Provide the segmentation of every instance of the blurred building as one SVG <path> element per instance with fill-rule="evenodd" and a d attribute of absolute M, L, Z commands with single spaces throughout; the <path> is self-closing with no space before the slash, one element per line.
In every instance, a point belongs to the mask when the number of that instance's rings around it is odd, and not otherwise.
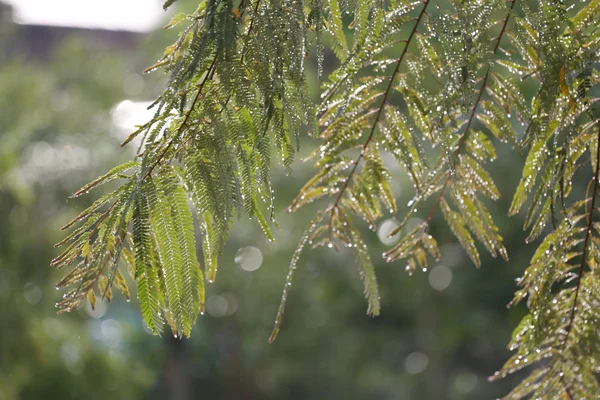
<path fill-rule="evenodd" d="M 98 2 L 83 2 L 75 0 L 57 0 L 49 2 L 42 2 L 31 0 L 0 0 L 0 33 L 9 30 L 18 30 L 18 35 L 11 35 L 14 40 L 6 41 L 0 40 L 0 46 L 2 58 L 18 53 L 24 56 L 45 59 L 65 38 L 73 36 L 82 37 L 95 49 L 109 48 L 114 49 L 134 49 L 143 35 L 159 26 L 164 16 L 160 2 L 148 0 L 119 2 L 114 0 Z"/>

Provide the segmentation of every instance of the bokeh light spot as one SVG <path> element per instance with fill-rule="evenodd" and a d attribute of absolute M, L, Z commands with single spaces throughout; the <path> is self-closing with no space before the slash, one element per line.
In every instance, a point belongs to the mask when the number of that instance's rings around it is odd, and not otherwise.
<path fill-rule="evenodd" d="M 463 394 L 469 393 L 473 391 L 477 385 L 478 381 L 477 375 L 472 372 L 464 371 L 457 374 L 454 380 L 454 388 L 459 392 Z"/>
<path fill-rule="evenodd" d="M 131 74 L 126 77 L 123 83 L 123 87 L 124 91 L 127 95 L 134 96 L 139 95 L 143 91 L 145 84 L 143 79 L 141 75 L 137 74 Z"/>
<path fill-rule="evenodd" d="M 107 346 L 112 348 L 116 348 L 120 345 L 122 337 L 122 332 L 120 323 L 117 321 L 112 319 L 108 319 L 102 322 L 101 329 L 103 341 Z"/>
<path fill-rule="evenodd" d="M 399 225 L 398 221 L 393 218 L 391 218 L 382 222 L 378 230 L 378 236 L 381 242 L 388 245 L 395 243 L 398 239 L 399 233 L 391 237 L 387 236 L 396 229 Z"/>
<path fill-rule="evenodd" d="M 429 361 L 428 356 L 420 352 L 413 352 L 408 355 L 405 360 L 405 367 L 408 373 L 412 375 L 418 374 L 422 372 L 427 368 Z"/>
<path fill-rule="evenodd" d="M 263 260 L 263 256 L 261 250 L 253 246 L 248 246 L 239 249 L 235 257 L 235 262 L 243 269 L 247 271 L 254 271 L 258 269 L 262 264 Z"/>
<path fill-rule="evenodd" d="M 24 289 L 24 297 L 27 302 L 32 305 L 38 304 L 42 297 L 42 291 L 40 287 L 36 284 L 32 282 L 29 282 L 25 284 Z"/>
<path fill-rule="evenodd" d="M 213 295 L 208 298 L 206 304 L 206 309 L 209 314 L 214 317 L 219 318 L 224 316 L 228 314 L 229 307 L 227 299 L 223 296 Z"/>
<path fill-rule="evenodd" d="M 105 314 L 107 310 L 107 305 L 105 301 L 101 300 L 98 298 L 95 305 L 95 309 L 93 311 L 91 306 L 87 301 L 85 304 L 85 310 L 89 317 L 96 319 L 102 318 Z"/>
<path fill-rule="evenodd" d="M 431 287 L 439 291 L 446 289 L 450 285 L 452 278 L 452 271 L 446 266 L 441 265 L 433 268 L 430 273 L 428 278 L 430 283 Z"/>

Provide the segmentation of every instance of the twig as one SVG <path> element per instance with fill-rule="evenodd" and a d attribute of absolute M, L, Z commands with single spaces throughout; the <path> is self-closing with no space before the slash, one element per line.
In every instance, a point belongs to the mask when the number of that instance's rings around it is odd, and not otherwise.
<path fill-rule="evenodd" d="M 255 18 L 252 18 L 245 38 L 243 47 L 242 51 L 242 55 L 240 59 L 240 64 L 243 64 L 245 55 L 246 54 L 246 50 L 254 24 Z M 230 92 L 222 107 L 219 113 L 223 112 L 230 100 L 232 95 Z M 261 0 L 257 0 L 254 7 L 254 14 L 258 13 L 258 10 Z M 245 11 L 245 7 L 241 13 L 240 18 L 242 18 Z"/>
<path fill-rule="evenodd" d="M 561 375 L 560 379 L 566 394 L 568 400 L 573 400 L 573 398 L 570 392 L 569 388 L 564 380 L 564 379 Z"/>
<path fill-rule="evenodd" d="M 581 287 L 581 281 L 586 261 L 588 250 L 588 246 L 591 236 L 593 221 L 593 215 L 595 207 L 596 196 L 598 191 L 598 181 L 600 169 L 600 125 L 598 129 L 596 156 L 596 165 L 591 203 L 591 207 L 589 213 L 589 217 L 587 223 L 587 228 L 583 246 L 581 262 L 578 268 L 578 272 L 574 300 L 570 312 L 568 324 L 565 329 L 566 333 L 564 338 L 561 343 L 561 353 L 565 349 L 573 324 L 576 314 L 579 294 Z"/>
<path fill-rule="evenodd" d="M 148 177 L 156 166 L 162 159 L 175 141 L 181 134 L 188 125 L 187 124 L 189 118 L 201 95 L 203 89 L 210 76 L 212 71 L 216 65 L 217 55 L 215 55 L 210 66 L 209 67 L 206 74 L 203 79 L 199 86 L 195 97 L 194 98 L 190 107 L 177 131 L 165 148 L 157 158 L 144 176 L 144 178 Z"/>
<path fill-rule="evenodd" d="M 458 146 L 455 152 L 455 157 L 452 161 L 454 168 L 458 161 L 458 157 L 462 151 L 468 137 L 471 125 L 473 121 L 482 98 L 483 92 L 485 91 L 490 74 L 490 66 L 488 65 L 476 100 L 473 106 L 465 129 L 458 142 Z M 507 15 L 505 19 L 495 45 L 493 55 L 496 54 L 500 46 L 501 40 L 506 30 L 510 17 L 515 5 L 516 0 L 510 0 L 511 4 Z M 426 222 L 429 222 L 432 217 L 434 212 L 443 196 L 448 183 L 451 177 L 451 172 L 449 171 L 446 176 L 445 180 L 439 195 L 430 211 Z"/>
<path fill-rule="evenodd" d="M 406 41 L 405 46 L 390 77 L 389 82 L 371 128 L 367 139 L 363 145 L 359 157 L 354 161 L 354 165 L 348 177 L 341 188 L 337 197 L 330 209 L 329 231 L 332 232 L 333 214 L 338 207 L 342 197 L 355 173 L 361 160 L 363 159 L 369 145 L 373 139 L 376 128 L 379 122 L 388 97 L 403 60 L 408 51 L 410 43 L 415 34 L 428 5 L 431 0 L 424 0 L 423 7 L 415 21 L 415 23 Z"/>
<path fill-rule="evenodd" d="M 430 211 L 424 223 L 425 226 L 428 226 L 433 216 L 434 212 L 437 208 L 440 202 L 443 197 L 444 192 L 449 180 L 450 174 L 448 173 L 443 185 L 437 197 L 435 202 Z"/>

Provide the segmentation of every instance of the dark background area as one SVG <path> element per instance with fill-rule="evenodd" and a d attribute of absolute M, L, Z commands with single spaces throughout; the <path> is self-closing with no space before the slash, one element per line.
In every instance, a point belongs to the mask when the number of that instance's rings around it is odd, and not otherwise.
<path fill-rule="evenodd" d="M 476 270 L 438 213 L 430 226 L 442 249 L 441 261 L 409 277 L 401 263 L 385 264 L 379 256 L 387 248 L 385 234 L 403 217 L 413 193 L 404 171 L 391 166 L 400 213 L 381 222 L 375 232 L 365 232 L 380 281 L 382 316 L 368 318 L 358 268 L 351 253 L 320 250 L 308 251 L 299 262 L 281 333 L 274 344 L 267 343 L 281 295 L 288 262 L 305 225 L 319 205 L 289 215 L 283 211 L 313 170 L 310 163 L 295 162 L 291 176 L 281 168 L 274 170 L 280 227 L 274 243 L 268 243 L 257 226 L 242 218 L 233 228 L 230 242 L 222 256 L 217 282 L 208 286 L 206 312 L 197 322 L 190 340 L 151 336 L 143 326 L 135 296 L 130 304 L 117 294 L 112 304 L 99 303 L 95 312 L 86 306 L 67 315 L 57 315 L 54 305 L 63 295 L 54 288 L 62 273 L 47 266 L 58 251 L 52 246 L 63 237 L 59 227 L 99 195 L 99 191 L 81 199 L 68 200 L 68 195 L 118 162 L 133 158 L 135 146 L 118 147 L 123 138 L 149 115 L 142 111 L 164 88 L 165 74 L 142 75 L 143 69 L 155 61 L 176 36 L 178 30 L 139 32 L 15 23 L 13 10 L 0 4 L 0 399 L 7 399 L 241 399 L 492 399 L 507 393 L 517 377 L 494 383 L 487 381 L 509 355 L 505 344 L 525 311 L 523 306 L 506 310 L 515 288 L 515 280 L 525 267 L 535 247 L 525 246 L 522 217 L 505 218 L 520 172 L 518 154 L 498 142 L 499 158 L 488 166 L 504 197 L 489 206 L 504 236 L 511 260 L 508 264 L 482 252 L 482 268 Z M 306 156 L 317 142 L 306 138 L 301 154 Z M 179 10 L 194 10 L 194 0 L 178 4 Z M 427 207 L 414 215 L 415 220 L 426 216 Z M 329 71 L 334 57 L 326 57 Z"/>

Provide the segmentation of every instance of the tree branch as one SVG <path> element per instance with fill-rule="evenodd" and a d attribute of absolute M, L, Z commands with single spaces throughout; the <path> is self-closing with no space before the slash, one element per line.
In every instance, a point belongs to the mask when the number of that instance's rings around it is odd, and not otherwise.
<path fill-rule="evenodd" d="M 152 165 L 144 175 L 144 179 L 150 175 L 158 163 L 163 159 L 167 152 L 175 141 L 183 132 L 187 125 L 188 120 L 200 97 L 206 82 L 208 81 L 212 71 L 215 67 L 216 63 L 217 55 L 215 55 L 203 79 L 198 88 L 198 90 L 187 113 L 185 114 L 184 118 L 177 131 L 171 139 L 165 148 L 157 158 Z"/>
<path fill-rule="evenodd" d="M 560 348 L 561 353 L 566 347 L 569 336 L 571 332 L 576 313 L 579 295 L 581 287 L 581 281 L 586 261 L 588 250 L 588 245 L 592 234 L 593 216 L 597 193 L 599 188 L 598 181 L 600 169 L 600 126 L 599 124 L 597 137 L 596 164 L 595 174 L 593 180 L 593 188 L 590 211 L 585 215 L 588 217 L 587 222 L 587 228 L 583 246 L 581 262 L 578 268 L 578 274 L 573 304 L 570 311 L 569 320 L 565 329 L 566 333 Z"/>
<path fill-rule="evenodd" d="M 465 129 L 458 142 L 458 146 L 455 152 L 454 160 L 452 160 L 453 166 L 454 168 L 458 161 L 458 157 L 462 151 L 467 139 L 470 128 L 475 116 L 483 94 L 487 86 L 487 82 L 490 75 L 490 66 L 488 65 L 483 81 L 475 102 L 473 106 Z M 493 54 L 494 56 L 496 54 L 500 46 L 501 40 L 506 30 L 510 17 L 515 5 L 516 0 L 510 0 L 509 12 L 504 21 L 502 27 L 495 44 Z M 440 193 L 431 209 L 427 218 L 426 223 L 430 221 L 441 199 L 444 195 L 448 183 L 451 177 L 451 172 L 448 171 Z"/>
<path fill-rule="evenodd" d="M 396 77 L 399 71 L 410 44 L 424 15 L 430 0 L 423 0 L 423 7 L 419 14 L 415 19 L 415 23 L 406 41 L 402 52 L 391 75 L 381 103 L 378 110 L 368 136 L 357 159 L 354 161 L 354 165 L 348 177 L 341 188 L 337 197 L 330 209 L 330 218 L 329 225 L 331 234 L 332 228 L 332 222 L 334 210 L 338 208 L 343 195 L 350 183 L 357 170 L 359 163 L 363 159 L 369 145 L 372 142 L 376 128 L 381 118 L 381 116 Z"/>

